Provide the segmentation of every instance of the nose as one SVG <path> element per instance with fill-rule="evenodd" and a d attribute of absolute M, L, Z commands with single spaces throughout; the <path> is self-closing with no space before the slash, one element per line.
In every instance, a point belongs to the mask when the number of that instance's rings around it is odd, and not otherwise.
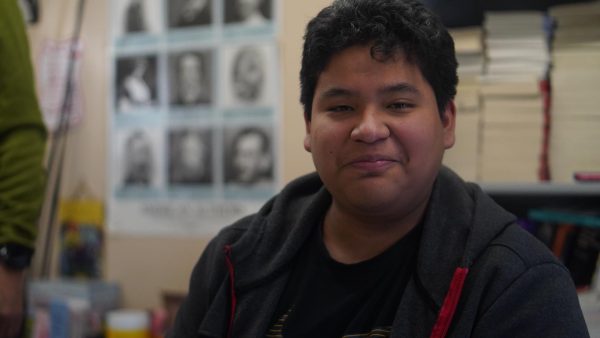
<path fill-rule="evenodd" d="M 387 125 L 383 120 L 381 114 L 379 114 L 374 110 L 366 110 L 361 115 L 355 127 L 351 132 L 351 139 L 354 141 L 368 143 L 375 143 L 390 136 L 390 131 Z"/>

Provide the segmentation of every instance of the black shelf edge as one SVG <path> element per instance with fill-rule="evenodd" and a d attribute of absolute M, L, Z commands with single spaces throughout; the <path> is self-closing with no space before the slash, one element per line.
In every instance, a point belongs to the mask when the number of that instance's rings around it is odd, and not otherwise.
<path fill-rule="evenodd" d="M 479 184 L 485 192 L 491 195 L 541 195 L 574 196 L 596 196 L 600 197 L 600 183 L 562 183 L 540 182 L 538 183 L 479 183 Z"/>

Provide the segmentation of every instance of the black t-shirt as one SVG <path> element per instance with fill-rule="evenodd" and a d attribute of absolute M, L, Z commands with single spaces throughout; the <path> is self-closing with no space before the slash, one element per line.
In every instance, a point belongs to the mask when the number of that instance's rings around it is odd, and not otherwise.
<path fill-rule="evenodd" d="M 357 335 L 377 334 L 377 337 L 389 337 L 397 308 L 407 283 L 413 273 L 422 226 L 418 225 L 394 245 L 381 254 L 369 260 L 354 264 L 343 264 L 331 259 L 322 239 L 322 227 L 317 227 L 301 250 L 283 294 L 278 304 L 267 338 L 284 337 L 339 337 Z"/>

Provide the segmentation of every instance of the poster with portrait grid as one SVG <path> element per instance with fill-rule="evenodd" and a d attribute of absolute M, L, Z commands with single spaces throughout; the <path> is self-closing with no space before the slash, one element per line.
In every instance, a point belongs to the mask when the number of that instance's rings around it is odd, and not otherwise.
<path fill-rule="evenodd" d="M 280 70 L 277 37 L 279 30 L 278 0 L 112 0 L 109 14 L 111 75 L 109 82 L 108 179 L 109 191 L 108 228 L 111 233 L 165 235 L 210 235 L 243 216 L 257 211 L 263 203 L 277 191 L 280 176 L 278 131 L 280 122 Z"/>

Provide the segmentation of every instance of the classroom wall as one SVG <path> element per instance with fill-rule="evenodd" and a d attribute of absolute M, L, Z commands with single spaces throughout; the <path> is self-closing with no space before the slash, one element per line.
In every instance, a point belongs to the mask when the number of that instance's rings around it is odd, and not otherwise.
<path fill-rule="evenodd" d="M 110 64 L 109 53 L 108 0 L 87 0 L 85 10 L 81 38 L 83 44 L 82 83 L 85 117 L 81 124 L 70 131 L 62 187 L 62 196 L 71 196 L 80 183 L 85 183 L 93 196 L 105 200 L 107 192 L 107 153 L 108 99 Z M 104 263 L 106 279 L 120 282 L 124 292 L 124 305 L 128 307 L 146 308 L 161 305 L 160 291 L 186 291 L 191 269 L 210 238 L 195 237 L 191 238 L 123 236 L 107 235 Z M 297 1 L 283 0 L 281 10 L 280 56 L 282 69 L 283 103 L 281 160 L 283 183 L 313 170 L 312 162 L 302 145 L 304 134 L 302 110 L 298 100 L 299 94 L 298 76 L 303 32 L 307 21 L 330 1 L 325 0 Z M 72 34 L 77 0 L 40 0 L 41 21 L 28 29 L 35 64 L 45 40 L 67 40 Z"/>

